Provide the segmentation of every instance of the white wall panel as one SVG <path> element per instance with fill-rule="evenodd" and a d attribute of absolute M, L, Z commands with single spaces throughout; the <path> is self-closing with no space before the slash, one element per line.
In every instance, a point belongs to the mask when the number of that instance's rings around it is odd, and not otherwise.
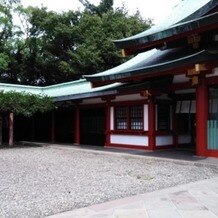
<path fill-rule="evenodd" d="M 173 136 L 157 136 L 156 139 L 156 146 L 157 146 L 172 145 L 173 143 Z"/>
<path fill-rule="evenodd" d="M 146 136 L 141 136 L 125 135 L 111 135 L 111 143 L 114 144 L 130 145 L 143 146 L 148 146 L 148 137 Z"/>
<path fill-rule="evenodd" d="M 110 107 L 110 130 L 114 130 L 114 107 Z"/>
<path fill-rule="evenodd" d="M 206 77 L 209 77 L 218 76 L 218 68 L 214 68 L 211 74 L 206 74 Z"/>
<path fill-rule="evenodd" d="M 148 104 L 144 105 L 144 131 L 148 131 L 148 105 L 146 105 Z"/>

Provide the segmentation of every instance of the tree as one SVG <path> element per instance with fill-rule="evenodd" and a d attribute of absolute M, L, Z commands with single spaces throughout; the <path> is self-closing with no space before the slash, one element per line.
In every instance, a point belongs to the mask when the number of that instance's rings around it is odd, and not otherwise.
<path fill-rule="evenodd" d="M 0 114 L 1 112 L 0 122 L 2 119 L 2 115 L 9 115 L 9 146 L 11 146 L 14 144 L 13 137 L 14 114 L 19 115 L 27 116 L 29 117 L 38 112 L 44 113 L 45 112 L 54 109 L 54 104 L 53 100 L 49 97 L 26 93 L 25 92 L 21 93 L 11 91 L 9 92 L 5 92 L 1 91 L 0 94 Z M 0 144 L 2 144 L 2 132 L 0 132 Z M 2 123 L 0 123 L 0 130 L 2 126 Z"/>
<path fill-rule="evenodd" d="M 79 0 L 82 5 L 83 3 L 83 7 L 84 6 L 86 11 L 91 14 L 95 14 L 99 16 L 102 16 L 103 14 L 113 10 L 113 6 L 114 2 L 113 0 L 102 0 L 98 6 L 96 6 L 92 4 L 87 0 Z"/>
<path fill-rule="evenodd" d="M 1 49 L 0 56 L 0 82 L 34 85 L 47 85 L 70 81 L 79 79 L 83 75 L 97 73 L 116 66 L 122 63 L 128 59 L 122 57 L 120 52 L 116 50 L 112 40 L 128 37 L 149 28 L 151 24 L 150 20 L 142 19 L 139 13 L 129 17 L 125 7 L 113 9 L 113 0 L 102 0 L 98 6 L 90 4 L 88 0 L 81 0 L 85 7 L 85 11 L 70 11 L 59 13 L 51 11 L 44 7 L 39 8 L 33 7 L 23 8 L 22 5 L 14 4 L 9 11 L 17 14 L 21 22 L 19 29 L 10 21 L 7 29 L 12 31 L 11 36 L 9 30 Z M 11 24 L 13 28 L 9 28 Z"/>

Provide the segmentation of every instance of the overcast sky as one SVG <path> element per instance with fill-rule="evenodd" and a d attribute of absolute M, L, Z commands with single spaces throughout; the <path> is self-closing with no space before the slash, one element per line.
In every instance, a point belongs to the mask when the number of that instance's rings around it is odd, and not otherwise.
<path fill-rule="evenodd" d="M 171 10 L 171 8 L 178 4 L 179 0 L 127 0 L 114 0 L 114 6 L 117 7 L 122 6 L 122 3 L 124 3 L 129 11 L 130 14 L 132 14 L 138 9 L 140 10 L 141 14 L 144 18 L 152 18 L 155 24 L 156 24 L 164 18 L 167 13 Z M 59 11 L 74 10 L 81 8 L 82 10 L 82 6 L 79 2 L 79 0 L 21 0 L 24 6 L 28 6 L 30 5 L 35 6 L 39 6 L 42 4 L 47 7 L 51 10 Z M 94 4 L 98 4 L 101 0 L 90 0 L 90 2 Z"/>

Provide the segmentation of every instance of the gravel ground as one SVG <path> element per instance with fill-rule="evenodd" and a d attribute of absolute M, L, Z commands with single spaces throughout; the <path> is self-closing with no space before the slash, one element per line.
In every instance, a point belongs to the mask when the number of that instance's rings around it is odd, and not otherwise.
<path fill-rule="evenodd" d="M 164 188 L 199 180 L 218 176 L 218 168 L 210 165 L 195 164 L 184 162 L 175 162 L 163 160 L 158 161 L 150 158 L 143 157 L 134 157 L 127 155 L 117 155 L 86 151 L 67 147 L 49 146 L 47 147 L 40 147 L 1 149 L 0 154 L 0 217 L 7 217 L 26 218 L 43 217 L 54 214 L 107 201 Z"/>

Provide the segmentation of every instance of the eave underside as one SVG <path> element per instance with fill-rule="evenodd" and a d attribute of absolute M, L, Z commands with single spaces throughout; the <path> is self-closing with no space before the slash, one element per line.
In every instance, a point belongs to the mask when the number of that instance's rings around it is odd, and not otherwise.
<path fill-rule="evenodd" d="M 114 42 L 118 48 L 123 48 L 125 52 L 128 56 L 128 53 L 138 53 L 139 46 L 144 48 L 148 50 L 152 48 L 156 45 L 160 44 L 160 42 L 169 40 L 173 37 L 184 34 L 185 33 L 189 33 L 194 30 L 203 31 L 207 26 L 211 26 L 212 24 L 216 23 L 217 19 L 217 15 L 218 3 L 216 0 L 206 1 L 208 0 L 202 1 L 191 1 L 187 0 L 181 3 L 181 8 L 179 4 L 172 14 L 166 20 L 155 26 L 143 32 L 131 37 L 119 40 L 115 40 Z"/>
<path fill-rule="evenodd" d="M 158 51 L 148 59 L 147 56 L 144 61 L 141 61 L 141 65 L 138 65 L 133 69 L 130 65 L 129 68 L 119 72 L 104 74 L 98 74 L 91 76 L 87 76 L 86 79 L 91 82 L 92 82 L 93 86 L 99 86 L 116 82 L 125 82 L 140 81 L 144 79 L 154 77 L 152 78 L 168 75 L 179 73 L 190 68 L 193 68 L 195 64 L 205 63 L 211 65 L 211 69 L 217 65 L 218 53 L 217 49 L 198 50 L 198 51 L 192 49 L 184 48 L 178 48 L 176 49 L 172 49 L 164 51 Z"/>

